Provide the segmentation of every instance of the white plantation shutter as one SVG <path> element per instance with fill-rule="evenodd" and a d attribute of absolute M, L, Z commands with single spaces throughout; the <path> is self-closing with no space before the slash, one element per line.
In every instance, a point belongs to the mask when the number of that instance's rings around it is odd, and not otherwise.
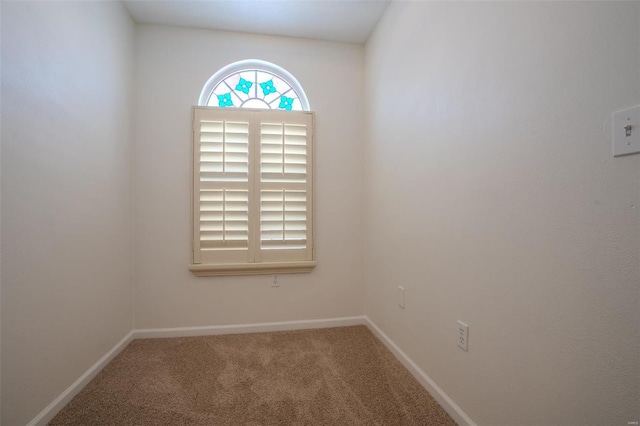
<path fill-rule="evenodd" d="M 194 112 L 194 192 L 194 263 L 229 262 L 249 262 L 249 209 L 250 195 L 249 164 L 250 124 L 247 116 L 234 111 L 216 111 L 197 108 Z"/>
<path fill-rule="evenodd" d="M 310 166 L 312 158 L 312 115 L 304 113 L 291 113 L 279 111 L 266 111 L 260 115 L 260 174 L 259 178 L 260 214 L 260 259 L 264 261 L 311 260 L 312 256 L 311 202 L 312 178 Z"/>
<path fill-rule="evenodd" d="M 312 163 L 313 113 L 263 110 L 232 110 L 215 108 L 195 107 L 194 112 L 193 135 L 194 146 L 193 207 L 193 263 L 213 265 L 312 261 L 314 257 L 313 246 Z"/>

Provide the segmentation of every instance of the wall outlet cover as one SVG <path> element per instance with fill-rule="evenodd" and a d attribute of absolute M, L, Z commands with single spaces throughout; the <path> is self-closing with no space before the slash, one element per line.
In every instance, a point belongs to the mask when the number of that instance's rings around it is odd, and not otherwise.
<path fill-rule="evenodd" d="M 457 343 L 459 347 L 466 351 L 468 351 L 468 325 L 464 323 L 461 321 L 457 321 L 458 328 Z"/>

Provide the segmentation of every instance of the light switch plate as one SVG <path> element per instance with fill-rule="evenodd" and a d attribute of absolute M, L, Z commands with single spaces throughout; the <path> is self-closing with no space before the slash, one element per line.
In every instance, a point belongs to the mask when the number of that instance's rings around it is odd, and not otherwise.
<path fill-rule="evenodd" d="M 613 155 L 614 157 L 637 153 L 640 153 L 640 106 L 636 106 L 625 110 L 613 113 Z"/>

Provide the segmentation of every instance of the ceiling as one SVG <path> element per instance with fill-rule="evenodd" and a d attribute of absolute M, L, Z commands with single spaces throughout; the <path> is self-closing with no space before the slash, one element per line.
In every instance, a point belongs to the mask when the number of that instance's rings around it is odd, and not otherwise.
<path fill-rule="evenodd" d="M 174 0 L 170 1 L 154 0 L 131 0 L 122 2 L 137 23 L 145 23 L 254 33 L 315 39 L 362 44 L 366 42 L 391 0 Z"/>

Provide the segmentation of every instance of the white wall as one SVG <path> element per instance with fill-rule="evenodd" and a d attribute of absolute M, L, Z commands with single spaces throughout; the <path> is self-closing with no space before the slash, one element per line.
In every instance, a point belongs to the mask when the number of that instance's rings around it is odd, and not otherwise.
<path fill-rule="evenodd" d="M 640 155 L 611 158 L 611 112 L 640 104 L 640 4 L 636 2 L 506 2 L 484 3 L 432 2 L 393 2 L 366 47 L 367 139 L 364 181 L 366 188 L 365 311 L 473 420 L 482 425 L 614 425 L 640 420 L 638 376 L 640 252 Z M 459 318 L 470 325 L 469 353 L 456 347 L 456 322 Z M 395 307 L 395 285 L 406 286 L 406 311 Z"/>
<path fill-rule="evenodd" d="M 132 234 L 130 113 L 129 100 L 133 79 L 133 22 L 121 5 L 113 2 L 7 2 L 2 1 L 2 248 L 2 425 L 25 425 L 132 329 Z"/>
<path fill-rule="evenodd" d="M 135 328 L 219 325 L 351 316 L 363 314 L 361 240 L 362 89 L 364 46 L 296 39 L 158 26 L 138 25 L 136 36 L 136 105 L 138 118 L 135 140 Z M 220 68 L 232 62 L 250 58 L 261 59 L 278 64 L 293 74 L 303 86 L 316 114 L 316 242 L 318 266 L 311 274 L 281 275 L 279 288 L 270 288 L 270 276 L 195 278 L 187 269 L 190 259 L 190 198 L 191 106 L 196 104 L 203 84 Z"/>

